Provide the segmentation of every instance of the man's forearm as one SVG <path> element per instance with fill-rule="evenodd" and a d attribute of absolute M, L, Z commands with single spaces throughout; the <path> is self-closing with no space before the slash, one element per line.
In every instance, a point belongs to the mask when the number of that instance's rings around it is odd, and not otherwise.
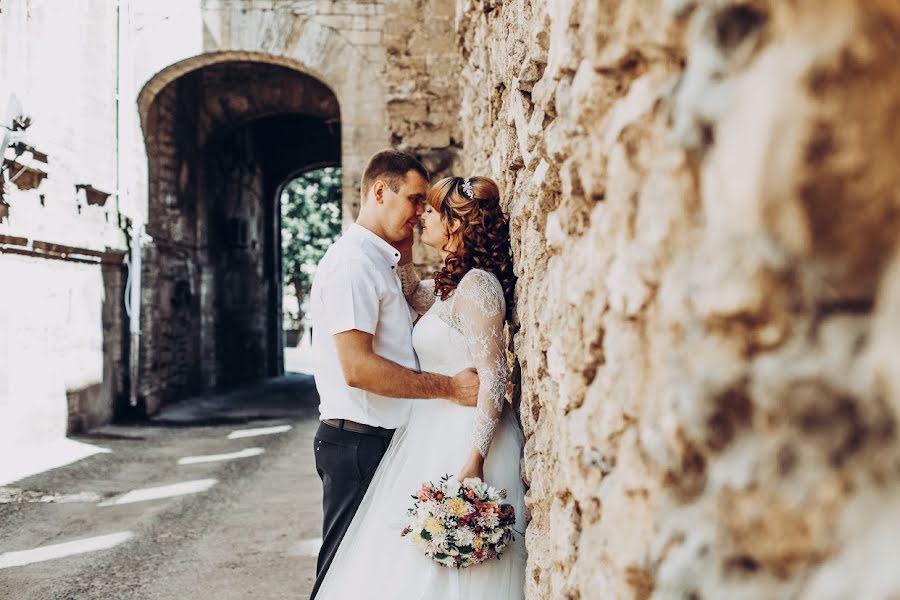
<path fill-rule="evenodd" d="M 348 377 L 348 385 L 384 396 L 398 398 L 440 398 L 453 399 L 455 392 L 452 378 L 439 374 L 415 372 L 377 355 L 372 355 L 368 360 L 360 361 L 354 368 L 352 376 Z"/>

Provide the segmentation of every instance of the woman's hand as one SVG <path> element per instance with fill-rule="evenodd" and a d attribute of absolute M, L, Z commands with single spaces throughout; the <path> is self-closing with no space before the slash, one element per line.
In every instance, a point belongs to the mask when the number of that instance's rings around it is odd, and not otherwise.
<path fill-rule="evenodd" d="M 401 255 L 399 263 L 401 265 L 409 264 L 413 260 L 412 251 L 414 240 L 414 231 L 406 239 L 395 242 L 391 242 L 391 244 Z"/>
<path fill-rule="evenodd" d="M 468 459 L 458 475 L 458 480 L 461 482 L 468 478 L 478 478 L 484 481 L 484 459 L 477 449 L 473 449 Z"/>

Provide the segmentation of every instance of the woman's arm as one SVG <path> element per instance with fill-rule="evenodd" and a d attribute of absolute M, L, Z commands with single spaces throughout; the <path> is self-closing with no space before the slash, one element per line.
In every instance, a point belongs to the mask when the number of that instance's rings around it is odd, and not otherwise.
<path fill-rule="evenodd" d="M 404 296 L 405 296 L 409 305 L 420 315 L 425 314 L 435 302 L 434 285 L 434 280 L 429 280 L 421 281 L 412 263 L 399 265 L 398 271 Z"/>
<path fill-rule="evenodd" d="M 464 337 L 480 378 L 479 392 L 474 421 L 473 448 L 460 474 L 460 478 L 471 477 L 483 477 L 483 465 L 502 414 L 509 374 L 503 330 L 506 310 L 503 290 L 498 280 L 493 275 L 483 271 L 475 270 L 466 275 L 457 287 L 453 310 L 453 322 Z"/>

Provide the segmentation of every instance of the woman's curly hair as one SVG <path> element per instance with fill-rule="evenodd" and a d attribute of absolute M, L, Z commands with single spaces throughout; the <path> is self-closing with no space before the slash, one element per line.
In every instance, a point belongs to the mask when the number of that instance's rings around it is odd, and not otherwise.
<path fill-rule="evenodd" d="M 516 279 L 513 272 L 508 220 L 500 208 L 498 185 L 487 177 L 473 177 L 466 179 L 458 177 L 448 177 L 439 181 L 428 190 L 427 199 L 430 206 L 441 214 L 441 219 L 451 232 L 447 256 L 442 267 L 434 273 L 435 295 L 444 300 L 450 297 L 464 276 L 472 269 L 476 268 L 495 274 L 503 289 L 507 308 L 506 319 L 511 319 L 514 306 L 514 290 Z M 458 222 L 458 229 L 453 230 Z"/>

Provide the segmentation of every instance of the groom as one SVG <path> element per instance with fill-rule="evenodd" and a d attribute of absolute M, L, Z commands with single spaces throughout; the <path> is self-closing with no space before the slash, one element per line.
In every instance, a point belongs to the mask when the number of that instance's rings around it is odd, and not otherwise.
<path fill-rule="evenodd" d="M 413 232 L 423 212 L 428 181 L 427 170 L 411 155 L 391 149 L 374 154 L 363 174 L 361 188 L 362 204 L 358 219 L 326 253 L 318 266 L 311 292 L 311 312 L 314 331 L 315 379 L 320 398 L 320 424 L 314 443 L 316 466 L 323 485 L 323 541 L 317 564 L 317 575 L 311 598 L 315 598 L 324 576 L 389 444 L 395 429 L 407 421 L 411 399 L 447 398 L 466 406 L 476 405 L 479 379 L 473 370 L 463 371 L 452 377 L 420 372 L 412 343 L 413 320 L 397 274 L 400 264 L 409 262 Z"/>

